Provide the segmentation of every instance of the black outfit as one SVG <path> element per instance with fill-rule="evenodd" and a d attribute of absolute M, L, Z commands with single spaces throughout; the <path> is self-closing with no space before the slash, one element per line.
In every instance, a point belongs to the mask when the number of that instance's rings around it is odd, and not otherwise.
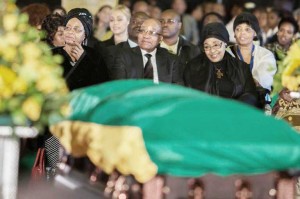
<path fill-rule="evenodd" d="M 92 49 L 83 45 L 84 50 L 83 54 L 77 62 L 72 66 L 72 62 L 71 58 L 63 48 L 64 47 L 60 47 L 53 49 L 53 54 L 59 54 L 63 56 L 64 60 L 62 64 L 63 70 L 63 76 L 65 79 L 68 87 L 71 91 L 75 89 L 101 83 L 108 81 L 108 75 L 106 67 L 104 62 L 102 58 Z"/>
<path fill-rule="evenodd" d="M 109 75 L 112 80 L 123 79 L 144 79 L 144 66 L 142 54 L 141 50 L 138 46 L 134 48 L 121 48 L 118 52 L 115 58 L 114 64 L 109 68 Z M 171 54 L 165 49 L 157 47 L 156 58 L 156 63 L 158 72 L 158 76 L 159 82 L 175 83 L 179 84 L 183 84 L 182 79 L 179 75 L 178 64 L 176 60 L 176 56 Z"/>
<path fill-rule="evenodd" d="M 200 54 L 200 48 L 197 46 L 188 41 L 182 37 L 180 35 L 179 40 L 176 54 L 178 57 L 179 67 L 179 73 L 182 77 L 183 76 L 184 70 L 186 65 L 190 60 L 194 58 L 198 55 Z"/>
<path fill-rule="evenodd" d="M 123 41 L 125 42 L 120 42 L 119 44 L 115 45 L 113 45 L 105 47 L 102 46 L 100 51 L 102 52 L 101 54 L 103 55 L 104 59 L 105 62 L 108 67 L 113 65 L 114 63 L 115 57 L 122 48 L 130 48 L 128 41 Z"/>
<path fill-rule="evenodd" d="M 116 45 L 114 40 L 114 36 L 113 35 L 110 39 L 103 41 L 98 42 L 94 47 L 103 58 L 105 62 L 106 66 L 112 66 L 114 62 L 115 57 L 118 52 L 119 48 L 130 48 L 128 41 L 120 42 L 120 43 Z"/>
<path fill-rule="evenodd" d="M 110 39 L 103 41 L 100 42 L 100 46 L 103 47 L 107 47 L 116 45 L 115 44 L 114 37 L 113 35 Z"/>
<path fill-rule="evenodd" d="M 198 56 L 189 62 L 184 73 L 184 81 L 186 86 L 202 91 L 215 95 L 220 96 L 226 98 L 231 98 L 236 99 L 255 106 L 257 105 L 257 97 L 255 84 L 250 71 L 249 65 L 231 56 L 226 52 L 223 59 L 220 62 L 214 63 L 209 60 L 204 53 Z"/>

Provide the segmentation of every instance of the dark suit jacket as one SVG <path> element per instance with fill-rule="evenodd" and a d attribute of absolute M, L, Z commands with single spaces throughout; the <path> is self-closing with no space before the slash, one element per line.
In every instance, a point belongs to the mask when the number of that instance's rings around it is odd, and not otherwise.
<path fill-rule="evenodd" d="M 142 54 L 141 50 L 138 46 L 134 48 L 120 48 L 115 56 L 115 60 L 113 65 L 109 69 L 109 75 L 111 80 L 124 79 L 143 79 L 144 73 L 144 68 Z M 172 55 L 165 49 L 158 47 L 156 54 L 156 62 L 158 72 L 158 76 L 159 82 L 163 82 L 172 83 L 182 84 L 182 78 L 180 78 L 178 68 L 178 64 L 176 61 L 176 56 Z"/>
<path fill-rule="evenodd" d="M 179 72 L 181 76 L 183 76 L 184 70 L 188 62 L 200 54 L 200 48 L 197 46 L 188 41 L 181 36 L 179 36 L 179 41 L 177 51 L 178 60 L 180 68 L 179 67 Z"/>
<path fill-rule="evenodd" d="M 107 66 L 112 66 L 114 63 L 115 57 L 118 53 L 119 50 L 123 48 L 130 48 L 130 46 L 128 42 L 129 41 L 124 41 L 126 42 L 122 42 L 116 45 L 109 46 L 104 48 L 103 50 L 102 48 L 102 54 L 105 62 Z"/>

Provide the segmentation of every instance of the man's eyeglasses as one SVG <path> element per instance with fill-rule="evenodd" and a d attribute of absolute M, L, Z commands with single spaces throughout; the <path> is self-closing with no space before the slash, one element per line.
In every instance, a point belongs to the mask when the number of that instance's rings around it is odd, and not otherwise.
<path fill-rule="evenodd" d="M 176 23 L 174 22 L 178 22 L 176 20 L 172 19 L 167 19 L 165 20 L 163 19 L 158 20 L 162 23 L 160 24 L 169 24 L 170 25 Z"/>
<path fill-rule="evenodd" d="M 142 34 L 146 34 L 151 36 L 155 36 L 162 35 L 160 33 L 153 31 L 141 29 L 139 29 L 139 33 Z"/>
<path fill-rule="evenodd" d="M 72 30 L 76 33 L 80 33 L 84 30 L 82 29 L 81 29 L 78 27 L 74 27 L 74 28 L 66 26 L 65 28 L 64 26 L 64 30 L 67 31 L 71 31 Z"/>
<path fill-rule="evenodd" d="M 220 44 L 215 44 L 211 46 L 207 45 L 204 45 L 204 49 L 205 51 L 209 51 L 213 49 L 213 50 L 217 50 L 221 48 L 223 44 L 223 42 L 218 43 Z"/>

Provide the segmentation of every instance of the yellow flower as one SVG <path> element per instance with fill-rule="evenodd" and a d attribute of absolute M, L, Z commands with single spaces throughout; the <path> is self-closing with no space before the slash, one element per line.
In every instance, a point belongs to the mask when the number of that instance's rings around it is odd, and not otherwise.
<path fill-rule="evenodd" d="M 6 87 L 8 86 L 1 88 L 0 91 L 0 96 L 4 98 L 4 99 L 8 99 L 12 97 L 14 93 L 13 94 L 13 89 L 10 87 Z"/>
<path fill-rule="evenodd" d="M 17 9 L 16 5 L 12 3 L 8 3 L 6 6 L 6 11 L 10 13 L 12 13 L 16 11 Z"/>
<path fill-rule="evenodd" d="M 28 24 L 28 16 L 25 14 L 20 14 L 13 0 L 10 0 L 0 3 L 1 7 L 2 15 L 0 14 L 0 85 L 0 114 L 9 114 L 17 125 L 27 125 L 26 118 L 33 120 L 33 125 L 40 130 L 43 130 L 43 127 L 48 124 L 48 120 L 51 115 L 60 115 L 60 106 L 64 101 L 59 98 L 65 95 L 67 91 L 64 79 L 62 77 L 62 71 L 61 67 L 57 66 L 58 62 L 57 56 L 53 56 L 45 43 L 40 42 L 39 32 Z M 59 100 L 55 101 L 56 98 Z"/>
<path fill-rule="evenodd" d="M 38 78 L 36 86 L 38 90 L 45 94 L 48 94 L 54 92 L 56 88 L 56 86 L 54 80 L 56 79 L 51 78 L 51 75 L 47 76 L 41 76 L 41 78 Z"/>
<path fill-rule="evenodd" d="M 41 103 L 39 103 L 37 99 L 33 97 L 30 97 L 24 101 L 22 105 L 22 110 L 27 117 L 31 120 L 33 121 L 37 121 L 39 119 L 41 112 Z"/>
<path fill-rule="evenodd" d="M 41 55 L 42 54 L 41 50 L 38 46 L 37 43 L 31 42 L 29 42 L 25 44 L 20 47 L 20 51 L 21 51 L 23 56 L 24 56 L 25 61 L 28 60 L 33 60 L 38 59 Z"/>
<path fill-rule="evenodd" d="M 19 76 L 28 82 L 32 82 L 36 80 L 37 79 L 39 75 L 36 71 L 36 69 L 37 68 L 33 67 L 35 65 L 25 64 L 21 67 L 20 68 L 18 72 Z"/>
<path fill-rule="evenodd" d="M 1 53 L 4 59 L 10 62 L 14 61 L 17 55 L 17 50 L 16 48 L 12 46 L 8 46 L 4 51 L 1 52 L 3 53 Z"/>
<path fill-rule="evenodd" d="M 18 31 L 23 32 L 25 32 L 27 30 L 28 26 L 29 25 L 24 23 L 22 24 L 18 24 Z"/>
<path fill-rule="evenodd" d="M 6 108 L 4 101 L 4 100 L 1 99 L 1 94 L 0 96 L 0 112 L 3 112 Z"/>
<path fill-rule="evenodd" d="M 5 16 L 4 14 L 3 20 L 3 24 L 4 30 L 9 31 L 11 31 L 17 27 L 18 20 L 17 15 L 13 14 L 6 14 Z"/>
<path fill-rule="evenodd" d="M 298 78 L 294 76 L 282 75 L 282 85 L 292 91 L 296 91 L 298 90 L 298 86 L 299 84 L 297 79 Z"/>
<path fill-rule="evenodd" d="M 20 34 L 19 34 L 16 32 L 8 32 L 4 37 L 6 38 L 4 38 L 7 43 L 13 46 L 17 46 L 20 45 L 21 41 L 21 37 Z"/>
<path fill-rule="evenodd" d="M 71 111 L 71 106 L 69 104 L 65 104 L 61 106 L 60 111 L 63 116 L 66 117 L 71 114 L 72 110 Z"/>
<path fill-rule="evenodd" d="M 300 65 L 300 48 L 298 44 L 299 43 L 295 43 L 290 47 L 290 51 L 289 49 L 288 54 L 283 63 L 286 67 L 283 72 L 283 75 L 292 75 L 292 74 Z"/>
<path fill-rule="evenodd" d="M 0 65 L 0 78 L 2 83 L 3 81 L 4 85 L 12 84 L 16 79 L 16 73 L 11 70 L 10 68 Z"/>
<path fill-rule="evenodd" d="M 28 88 L 27 82 L 23 79 L 19 77 L 14 81 L 13 86 L 14 92 L 17 94 L 25 94 Z"/>
<path fill-rule="evenodd" d="M 11 98 L 14 93 L 12 86 L 12 85 L 16 78 L 16 74 L 11 69 L 4 66 L 0 66 L 0 96 L 6 99 Z"/>

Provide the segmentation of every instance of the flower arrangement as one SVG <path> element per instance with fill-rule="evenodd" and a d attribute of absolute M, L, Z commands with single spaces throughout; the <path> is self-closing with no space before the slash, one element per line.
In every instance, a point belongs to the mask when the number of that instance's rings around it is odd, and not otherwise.
<path fill-rule="evenodd" d="M 282 63 L 278 64 L 278 73 L 281 74 L 281 82 L 282 86 L 287 88 L 291 91 L 299 91 L 300 79 L 299 67 L 300 65 L 300 40 L 298 40 L 292 45 L 287 53 L 287 56 L 283 59 Z"/>
<path fill-rule="evenodd" d="M 25 14 L 20 14 L 13 0 L 5 0 L 0 3 L 0 82 L 0 115 L 9 115 L 15 125 L 32 125 L 40 129 L 47 125 L 49 118 L 54 119 L 64 113 L 62 105 L 65 101 L 63 98 L 68 92 L 64 79 L 62 77 L 62 70 L 59 65 L 62 60 L 60 56 L 53 56 L 50 49 L 47 44 L 40 41 L 41 32 L 37 30 L 28 24 L 28 16 Z"/>

